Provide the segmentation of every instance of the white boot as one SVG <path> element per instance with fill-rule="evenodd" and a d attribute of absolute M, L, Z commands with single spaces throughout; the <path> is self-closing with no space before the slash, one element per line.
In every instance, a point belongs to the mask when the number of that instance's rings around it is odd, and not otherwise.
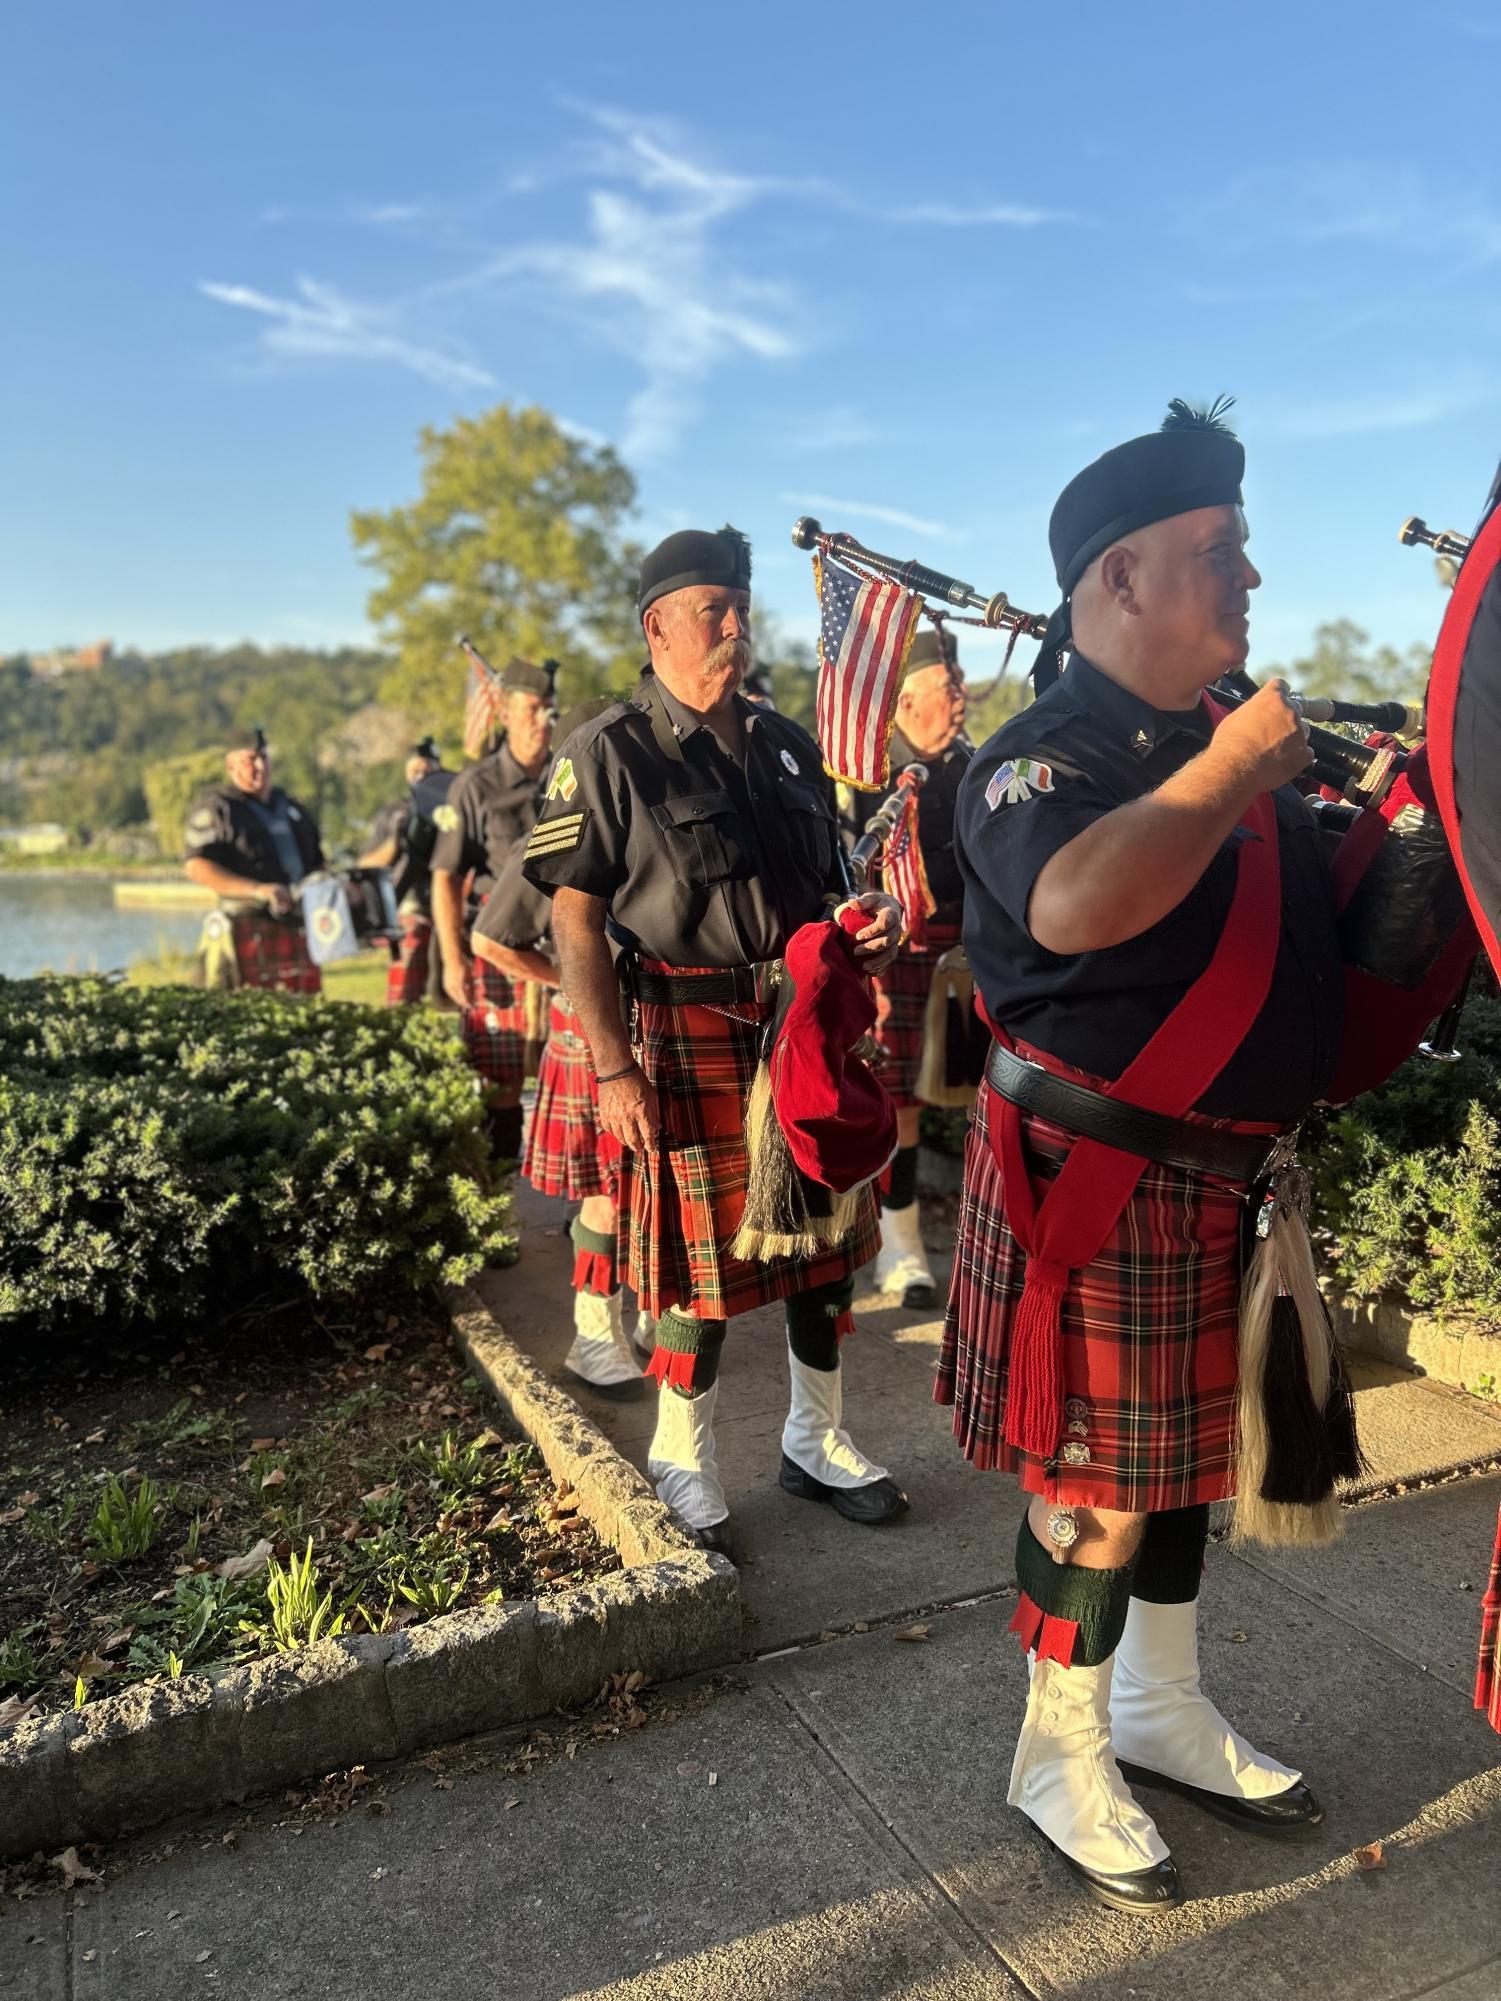
<path fill-rule="evenodd" d="M 882 1210 L 880 1218 L 881 1246 L 877 1256 L 875 1270 L 877 1288 L 884 1295 L 903 1297 L 911 1290 L 926 1288 L 930 1296 L 936 1288 L 921 1239 L 919 1204 L 915 1201 L 903 1208 Z"/>
<path fill-rule="evenodd" d="M 842 1427 L 842 1370 L 838 1364 L 830 1371 L 814 1369 L 800 1362 L 789 1347 L 788 1357 L 791 1380 L 790 1408 L 783 1432 L 782 1450 L 794 1464 L 827 1486 L 852 1490 L 889 1477 L 885 1468 L 867 1460 Z"/>
<path fill-rule="evenodd" d="M 727 1519 L 728 1507 L 717 1472 L 713 1420 L 719 1385 L 717 1381 L 696 1397 L 687 1397 L 666 1383 L 660 1384 L 657 1424 L 648 1452 L 647 1471 L 659 1497 L 695 1529 L 706 1529 Z"/>
<path fill-rule="evenodd" d="M 1229 1724 L 1201 1691 L 1197 1647 L 1197 1602 L 1163 1605 L 1132 1598 L 1117 1655 L 1112 1707 L 1116 1752 L 1129 1764 L 1207 1792 L 1241 1800 L 1263 1800 L 1288 1792 L 1302 1775 L 1252 1748 Z"/>
<path fill-rule="evenodd" d="M 632 1337 L 634 1347 L 643 1358 L 649 1360 L 655 1350 L 656 1342 L 656 1317 L 642 1309 L 638 1311 Z"/>
<path fill-rule="evenodd" d="M 1132 1877 L 1170 1860 L 1168 1850 L 1153 1822 L 1132 1796 L 1117 1767 L 1111 1736 L 1112 1659 L 1098 1666 L 1063 1666 L 1051 1659 L 1033 1660 L 1029 1699 L 1013 1765 L 1007 1801 L 1021 1810 L 1066 1858 L 1093 1877 Z"/>
<path fill-rule="evenodd" d="M 574 1295 L 575 1337 L 563 1364 L 566 1370 L 586 1383 L 604 1390 L 641 1381 L 641 1366 L 632 1353 L 623 1328 L 623 1295 L 618 1291 L 606 1297 L 579 1289 Z"/>

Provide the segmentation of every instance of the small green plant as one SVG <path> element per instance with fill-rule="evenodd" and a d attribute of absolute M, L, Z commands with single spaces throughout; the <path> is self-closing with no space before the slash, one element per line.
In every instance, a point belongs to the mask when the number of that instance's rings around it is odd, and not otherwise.
<path fill-rule="evenodd" d="M 439 1536 L 428 1536 L 408 1555 L 404 1575 L 396 1578 L 397 1591 L 425 1618 L 440 1616 L 454 1610 L 462 1598 L 469 1579 L 469 1565 Z"/>
<path fill-rule="evenodd" d="M 34 1685 L 42 1676 L 42 1665 L 30 1641 L 30 1635 L 37 1629 L 33 1624 L 14 1630 L 0 1644 L 0 1692 L 10 1688 L 24 1688 Z"/>
<path fill-rule="evenodd" d="M 24 1530 L 27 1535 L 54 1550 L 59 1550 L 67 1543 L 78 1511 L 79 1503 L 77 1493 L 68 1493 L 55 1515 L 39 1507 L 31 1509 L 25 1517 Z"/>
<path fill-rule="evenodd" d="M 1492 1373 L 1480 1373 L 1472 1387 L 1472 1394 L 1484 1400 L 1497 1401 L 1501 1394 L 1498 1390 L 1497 1377 Z"/>
<path fill-rule="evenodd" d="M 110 1477 L 86 1532 L 89 1551 L 96 1561 L 115 1563 L 141 1558 L 150 1550 L 159 1531 L 160 1489 L 149 1479 L 141 1479 L 133 1494 L 128 1494 L 119 1476 Z"/>
<path fill-rule="evenodd" d="M 344 1628 L 344 1613 L 332 1614 L 332 1590 L 319 1594 L 319 1580 L 313 1557 L 313 1541 L 310 1535 L 302 1559 L 292 1556 L 285 1570 L 273 1557 L 268 1564 L 266 1588 L 272 1641 L 278 1651 L 293 1651 L 325 1639 L 337 1638 Z"/>
<path fill-rule="evenodd" d="M 190 1563 L 196 1561 L 199 1551 L 202 1528 L 202 1514 L 195 1513 L 189 1527 L 184 1544 L 185 1559 Z"/>
<path fill-rule="evenodd" d="M 453 1430 L 447 1430 L 435 1447 L 423 1441 L 416 1448 L 415 1457 L 437 1484 L 449 1501 L 462 1501 L 487 1484 L 492 1476 L 492 1467 L 486 1456 L 486 1449 L 477 1440 L 461 1447 Z"/>
<path fill-rule="evenodd" d="M 379 1493 L 373 1492 L 362 1500 L 361 1509 L 363 1516 L 383 1529 L 395 1528 L 404 1517 L 406 1504 L 405 1496 L 400 1487 L 393 1486 L 389 1492 Z"/>
<path fill-rule="evenodd" d="M 178 1579 L 169 1603 L 135 1608 L 129 1616 L 136 1629 L 128 1654 L 130 1668 L 140 1674 L 179 1674 L 184 1667 L 212 1667 L 228 1661 L 239 1651 L 242 1623 L 252 1615 L 257 1603 L 255 1588 L 248 1582 L 235 1582 L 204 1573 Z M 170 1664 L 174 1658 L 180 1663 L 175 1671 Z"/>
<path fill-rule="evenodd" d="M 144 1421 L 134 1429 L 134 1442 L 137 1449 L 174 1451 L 187 1446 L 230 1444 L 242 1426 L 241 1421 L 222 1408 L 206 1411 L 196 1407 L 190 1398 L 177 1402 L 162 1418 Z"/>
<path fill-rule="evenodd" d="M 73 1708 L 76 1712 L 84 1707 L 87 1700 L 87 1688 L 82 1674 L 76 1677 L 73 1701 Z"/>

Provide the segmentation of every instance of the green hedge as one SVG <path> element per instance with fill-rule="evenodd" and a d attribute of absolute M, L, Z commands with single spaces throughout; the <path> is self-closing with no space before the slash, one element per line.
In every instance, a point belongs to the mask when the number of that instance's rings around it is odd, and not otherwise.
<path fill-rule="evenodd" d="M 94 1313 L 118 1321 L 206 1310 L 230 1314 L 270 1286 L 296 1284 L 315 1296 L 355 1294 L 378 1283 L 414 1287 L 461 1280 L 509 1249 L 506 1197 L 491 1192 L 478 1086 L 447 1021 L 420 1010 L 377 1011 L 258 992 L 211 994 L 176 988 L 134 989 L 95 979 L 0 980 L 0 1314 L 50 1324 Z"/>
<path fill-rule="evenodd" d="M 1363 1295 L 1395 1290 L 1419 1307 L 1458 1307 L 1501 1318 L 1501 1003 L 1488 996 L 1469 1003 L 1458 1040 L 1464 1056 L 1451 1065 L 1413 1058 L 1383 1087 L 1325 1120 L 1306 1152 L 1315 1180 L 1314 1222 L 1329 1235 L 1328 1261 L 1347 1290 Z"/>

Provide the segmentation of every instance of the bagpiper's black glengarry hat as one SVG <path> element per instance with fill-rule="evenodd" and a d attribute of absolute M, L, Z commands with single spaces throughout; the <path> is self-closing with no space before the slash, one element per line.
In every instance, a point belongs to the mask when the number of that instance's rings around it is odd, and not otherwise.
<path fill-rule="evenodd" d="M 641 563 L 638 593 L 638 615 L 642 616 L 654 601 L 672 592 L 699 584 L 748 590 L 751 582 L 751 559 L 749 539 L 728 524 L 717 532 L 683 530 L 670 535 L 646 556 Z"/>
<path fill-rule="evenodd" d="M 1114 543 L 1146 525 L 1205 507 L 1241 504 L 1245 448 L 1223 420 L 1234 399 L 1220 396 L 1208 408 L 1195 408 L 1179 397 L 1172 400 L 1161 429 L 1115 446 L 1071 479 L 1056 502 L 1049 523 L 1050 549 L 1064 602 L 1050 619 L 1048 633 L 1032 669 L 1038 693 L 1056 678 L 1071 635 L 1068 599 L 1088 567 Z"/>
<path fill-rule="evenodd" d="M 545 660 L 540 666 L 520 656 L 514 656 L 499 675 L 500 685 L 506 693 L 530 693 L 550 702 L 555 698 L 558 663 L 551 659 Z"/>
<path fill-rule="evenodd" d="M 246 751 L 264 754 L 269 751 L 269 742 L 264 726 L 258 725 L 236 725 L 227 730 L 224 737 L 225 752 Z"/>

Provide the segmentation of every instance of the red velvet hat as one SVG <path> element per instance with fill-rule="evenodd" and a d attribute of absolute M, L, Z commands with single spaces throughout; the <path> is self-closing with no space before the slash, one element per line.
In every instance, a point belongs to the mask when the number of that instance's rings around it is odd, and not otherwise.
<path fill-rule="evenodd" d="M 836 922 L 820 920 L 802 926 L 788 943 L 768 1066 L 775 1115 L 797 1167 L 809 1180 L 842 1194 L 880 1174 L 896 1149 L 896 1111 L 891 1099 L 856 1048 L 875 1024 L 876 1003 L 854 956 L 854 934 L 870 921 L 868 913 L 852 907 Z"/>

